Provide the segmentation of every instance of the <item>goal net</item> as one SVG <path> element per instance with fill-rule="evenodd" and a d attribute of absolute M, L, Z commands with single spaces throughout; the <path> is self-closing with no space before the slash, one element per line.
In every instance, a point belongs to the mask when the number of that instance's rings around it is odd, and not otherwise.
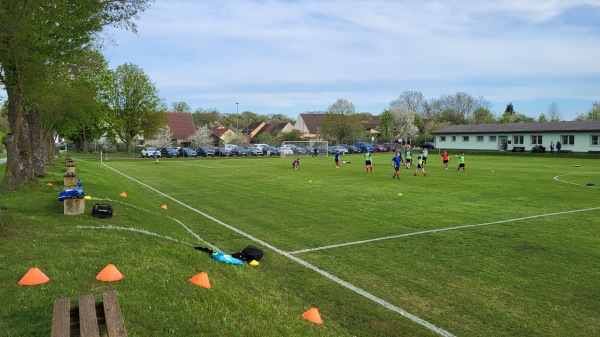
<path fill-rule="evenodd" d="M 328 141 L 284 141 L 280 149 L 280 156 L 283 158 L 297 156 L 315 156 L 315 150 L 316 152 L 316 156 L 328 156 L 329 150 Z"/>

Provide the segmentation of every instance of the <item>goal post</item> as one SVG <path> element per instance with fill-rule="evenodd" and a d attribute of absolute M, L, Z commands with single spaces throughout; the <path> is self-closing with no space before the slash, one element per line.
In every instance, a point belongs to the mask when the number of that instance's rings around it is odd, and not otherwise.
<path fill-rule="evenodd" d="M 280 154 L 281 158 L 287 158 L 295 156 L 313 156 L 316 148 L 317 150 L 317 156 L 329 156 L 329 148 L 328 141 L 283 141 L 280 150 Z"/>

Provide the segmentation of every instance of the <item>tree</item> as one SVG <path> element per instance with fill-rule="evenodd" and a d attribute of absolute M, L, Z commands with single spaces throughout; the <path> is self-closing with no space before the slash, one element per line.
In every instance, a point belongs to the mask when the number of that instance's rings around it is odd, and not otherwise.
<path fill-rule="evenodd" d="M 197 127 L 207 124 L 218 123 L 222 123 L 222 117 L 218 109 L 214 108 L 207 109 L 199 108 L 192 114 L 194 123 Z"/>
<path fill-rule="evenodd" d="M 386 141 L 393 141 L 394 137 L 394 116 L 391 111 L 386 109 L 382 113 L 379 118 L 379 124 L 377 128 L 380 134 L 380 138 Z"/>
<path fill-rule="evenodd" d="M 153 145 L 158 148 L 162 148 L 172 146 L 173 142 L 173 134 L 170 129 L 169 126 L 165 125 L 163 127 L 159 129 L 152 144 Z"/>
<path fill-rule="evenodd" d="M 418 91 L 403 91 L 397 99 L 390 102 L 388 107 L 392 108 L 396 107 L 422 114 L 425 112 L 427 103 L 422 93 Z"/>
<path fill-rule="evenodd" d="M 289 132 L 282 132 L 280 136 L 281 140 L 284 141 L 302 141 L 306 139 L 302 136 L 302 131 L 295 129 L 294 129 Z"/>
<path fill-rule="evenodd" d="M 114 72 L 113 77 L 113 82 L 108 94 L 107 101 L 109 112 L 112 116 L 111 121 L 111 129 L 115 134 L 126 146 L 128 152 L 132 151 L 132 141 L 138 137 L 151 138 L 157 133 L 160 128 L 166 124 L 166 108 L 164 102 L 158 95 L 158 91 L 155 86 L 141 68 L 131 63 L 126 63 L 116 68 Z"/>
<path fill-rule="evenodd" d="M 483 107 L 479 107 L 474 111 L 472 116 L 471 121 L 474 124 L 493 124 L 497 122 L 496 118 L 489 109 Z"/>
<path fill-rule="evenodd" d="M 547 111 L 548 115 L 547 117 L 549 121 L 554 122 L 563 120 L 562 119 L 562 114 L 558 106 L 555 102 L 552 102 L 549 106 Z"/>
<path fill-rule="evenodd" d="M 394 123 L 395 139 L 402 139 L 403 141 L 408 143 L 411 140 L 419 133 L 418 127 L 414 125 L 415 117 L 415 112 L 407 109 L 396 107 L 390 107 L 390 111 L 391 111 L 394 117 Z"/>
<path fill-rule="evenodd" d="M 212 140 L 211 136 L 213 127 L 214 125 L 210 124 L 206 124 L 196 128 L 195 134 L 189 136 L 191 141 L 194 146 L 208 146 L 212 145 Z"/>
<path fill-rule="evenodd" d="M 185 102 L 173 102 L 172 104 L 172 108 L 173 112 L 191 112 L 191 107 Z"/>
<path fill-rule="evenodd" d="M 543 123 L 548 122 L 548 120 L 546 116 L 544 116 L 546 115 L 542 113 L 538 118 L 538 122 Z"/>
<path fill-rule="evenodd" d="M 436 115 L 439 121 L 446 121 L 455 125 L 466 124 L 471 117 L 475 110 L 481 107 L 487 108 L 489 104 L 483 97 L 476 98 L 463 92 L 459 92 L 453 95 L 445 95 L 431 102 L 432 110 L 432 114 Z"/>
<path fill-rule="evenodd" d="M 74 56 L 92 44 L 106 25 L 128 28 L 135 31 L 135 24 L 131 21 L 147 8 L 150 0 L 126 0 L 122 1 L 88 0 L 55 1 L 31 0 L 27 1 L 3 0 L 0 3 L 0 82 L 7 92 L 10 133 L 2 140 L 8 151 L 8 157 L 4 180 L 4 185 L 17 185 L 25 181 L 33 182 L 43 171 L 47 158 L 47 144 L 54 141 L 42 131 L 40 106 L 33 105 L 36 89 L 46 83 L 50 83 L 50 70 L 60 63 L 67 63 L 73 60 Z"/>
<path fill-rule="evenodd" d="M 327 141 L 336 141 L 340 143 L 347 139 L 354 137 L 357 129 L 360 128 L 361 119 L 361 115 L 357 114 L 356 113 L 354 104 L 346 99 L 340 98 L 330 106 L 325 113 L 325 117 L 317 132 Z"/>
<path fill-rule="evenodd" d="M 591 107 L 587 112 L 587 113 L 578 114 L 578 115 L 575 120 L 600 120 L 600 102 L 594 102 Z"/>

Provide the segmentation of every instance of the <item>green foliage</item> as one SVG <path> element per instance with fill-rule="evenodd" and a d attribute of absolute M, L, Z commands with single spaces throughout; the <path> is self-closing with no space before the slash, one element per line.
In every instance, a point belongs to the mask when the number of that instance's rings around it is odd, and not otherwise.
<path fill-rule="evenodd" d="M 158 92 L 154 84 L 141 68 L 136 65 L 130 63 L 126 63 L 116 68 L 113 74 L 113 82 L 107 95 L 107 104 L 111 118 L 109 122 L 112 129 L 118 138 L 126 144 L 128 149 L 131 150 L 131 143 L 138 136 L 142 135 L 146 138 L 152 138 L 166 123 L 166 108 L 163 100 L 159 97 Z"/>
<path fill-rule="evenodd" d="M 386 109 L 382 113 L 379 118 L 379 124 L 377 128 L 380 134 L 379 137 L 383 140 L 392 142 L 394 139 L 394 117 L 391 111 Z"/>

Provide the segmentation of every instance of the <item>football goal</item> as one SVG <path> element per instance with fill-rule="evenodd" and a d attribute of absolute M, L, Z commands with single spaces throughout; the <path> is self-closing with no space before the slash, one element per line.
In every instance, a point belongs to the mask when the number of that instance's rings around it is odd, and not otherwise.
<path fill-rule="evenodd" d="M 280 156 L 283 158 L 294 156 L 328 156 L 329 150 L 328 141 L 284 141 L 280 149 Z"/>

